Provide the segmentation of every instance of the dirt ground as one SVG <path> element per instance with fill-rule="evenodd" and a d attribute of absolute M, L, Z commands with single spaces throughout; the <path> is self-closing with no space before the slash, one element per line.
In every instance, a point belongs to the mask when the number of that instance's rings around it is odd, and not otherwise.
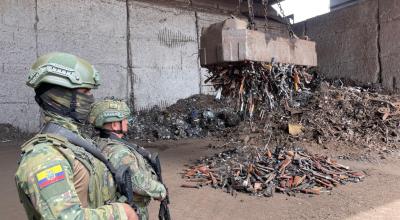
<path fill-rule="evenodd" d="M 396 155 L 394 159 L 378 160 L 376 162 L 342 161 L 343 164 L 349 165 L 353 168 L 365 171 L 368 176 L 363 182 L 339 187 L 334 189 L 332 193 L 318 196 L 300 195 L 294 197 L 278 194 L 271 198 L 259 198 L 239 193 L 234 197 L 222 191 L 206 187 L 199 189 L 189 189 L 179 187 L 184 182 L 179 174 L 187 163 L 202 156 L 212 154 L 219 150 L 208 148 L 210 143 L 215 144 L 212 139 L 198 139 L 194 140 L 164 141 L 143 144 L 150 149 L 160 152 L 165 180 L 169 188 L 171 204 L 170 209 L 173 220 L 187 219 L 294 219 L 400 219 L 400 189 L 399 185 L 400 175 L 400 155 Z M 13 178 L 19 156 L 19 146 L 24 140 L 1 140 L 0 145 L 0 195 L 4 198 L 0 200 L 0 207 L 1 219 L 26 219 L 22 206 L 19 202 Z M 157 219 L 158 207 L 158 202 L 152 202 L 150 206 L 151 219 Z"/>

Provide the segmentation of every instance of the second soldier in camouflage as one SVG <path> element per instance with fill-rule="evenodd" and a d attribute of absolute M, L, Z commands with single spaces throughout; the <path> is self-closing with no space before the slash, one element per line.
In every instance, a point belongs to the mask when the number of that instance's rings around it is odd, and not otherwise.
<path fill-rule="evenodd" d="M 116 168 L 126 165 L 130 167 L 132 174 L 132 178 L 133 190 L 135 194 L 134 201 L 137 207 L 137 213 L 141 220 L 148 220 L 148 212 L 147 207 L 152 199 L 163 200 L 167 194 L 165 186 L 157 180 L 157 177 L 153 169 L 143 156 L 133 149 L 129 148 L 126 144 L 117 140 L 123 137 L 128 132 L 128 119 L 130 116 L 130 110 L 126 103 L 122 101 L 111 99 L 105 99 L 94 104 L 90 113 L 89 121 L 99 132 L 100 136 L 95 139 L 102 151 L 110 161 Z"/>

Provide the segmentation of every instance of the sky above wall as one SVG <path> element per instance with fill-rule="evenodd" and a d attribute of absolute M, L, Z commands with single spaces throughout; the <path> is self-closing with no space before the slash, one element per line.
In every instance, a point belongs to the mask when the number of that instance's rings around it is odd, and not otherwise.
<path fill-rule="evenodd" d="M 286 16 L 289 15 L 294 14 L 294 21 L 295 23 L 300 22 L 319 15 L 327 13 L 330 11 L 330 1 L 328 0 L 286 0 L 281 3 L 283 9 Z M 272 6 L 279 12 L 280 11 L 277 5 L 276 4 Z"/>

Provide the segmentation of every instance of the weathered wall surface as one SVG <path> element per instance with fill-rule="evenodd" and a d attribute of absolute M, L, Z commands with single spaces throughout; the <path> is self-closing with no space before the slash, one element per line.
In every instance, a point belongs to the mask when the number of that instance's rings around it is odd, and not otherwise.
<path fill-rule="evenodd" d="M 381 81 L 384 87 L 390 89 L 394 91 L 399 91 L 400 87 L 400 46 L 399 42 L 400 36 L 400 1 L 392 0 L 379 0 L 379 14 L 380 20 L 379 27 L 380 31 L 379 35 L 379 39 L 381 51 L 380 55 L 381 65 L 382 72 Z"/>
<path fill-rule="evenodd" d="M 86 1 L 82 0 L 65 1 L 59 0 L 28 0 L 22 1 L 8 0 L 0 2 L 0 13 L 1 17 L 0 28 L 0 49 L 1 99 L 0 104 L 1 108 L 0 123 L 10 123 L 25 131 L 33 131 L 39 127 L 39 110 L 33 98 L 34 94 L 33 90 L 24 85 L 30 65 L 34 62 L 37 56 L 43 54 L 54 51 L 62 51 L 72 53 L 85 58 L 95 65 L 101 74 L 103 85 L 95 93 L 98 98 L 111 95 L 123 98 L 128 98 L 128 83 L 126 71 L 127 67 L 126 54 L 126 2 L 111 0 Z"/>
<path fill-rule="evenodd" d="M 37 12 L 38 16 L 37 29 L 38 37 L 37 50 L 39 55 L 54 51 L 63 51 L 78 55 L 88 60 L 97 68 L 101 75 L 102 85 L 94 94 L 98 97 L 110 96 L 113 95 L 122 98 L 128 98 L 128 84 L 126 71 L 127 67 L 126 30 L 126 2 L 111 0 L 98 0 L 94 1 L 78 0 L 67 1 L 61 0 L 37 0 Z"/>
<path fill-rule="evenodd" d="M 68 1 L 58 0 L 2 0 L 0 4 L 0 111 L 0 123 L 10 123 L 25 131 L 36 131 L 39 127 L 40 112 L 34 100 L 34 92 L 25 83 L 29 68 L 38 56 L 53 51 L 62 51 L 72 53 L 87 59 L 100 71 L 103 85 L 95 92 L 96 97 L 115 96 L 130 100 L 138 110 L 158 105 L 163 107 L 194 94 L 212 92 L 211 86 L 203 85 L 205 70 L 199 66 L 198 58 L 199 36 L 202 27 L 224 20 L 228 16 L 224 11 L 229 10 L 230 5 L 220 1 L 194 1 L 190 7 L 184 0 L 179 6 L 163 1 L 159 4 L 128 0 L 72 0 Z M 209 11 L 203 8 L 215 8 Z"/>
<path fill-rule="evenodd" d="M 392 0 L 365 0 L 355 5 L 339 10 L 296 24 L 295 29 L 299 35 L 305 34 L 317 42 L 318 61 L 322 72 L 329 78 L 343 78 L 352 80 L 362 85 L 375 84 L 380 84 L 386 89 L 392 91 L 397 91 L 400 87 L 400 63 L 398 62 L 400 58 L 400 45 L 397 43 L 400 36 L 400 1 Z"/>
<path fill-rule="evenodd" d="M 39 115 L 39 110 L 33 99 L 34 92 L 25 85 L 25 81 L 29 67 L 36 58 L 35 6 L 34 1 L 1 0 L 0 4 L 0 95 L 0 122 L 5 123 L 12 123 L 16 126 L 22 129 L 27 130 L 38 127 L 39 123 L 38 119 Z"/>
<path fill-rule="evenodd" d="M 317 43 L 318 64 L 322 72 L 329 78 L 346 78 L 364 84 L 378 81 L 380 69 L 378 56 L 379 52 L 378 48 L 377 1 L 374 0 L 359 4 L 305 21 L 296 25 L 295 29 L 300 35 L 304 33 Z"/>
<path fill-rule="evenodd" d="M 195 24 L 196 20 L 194 12 L 173 8 L 162 7 L 152 4 L 136 2 L 130 3 L 130 42 L 132 46 L 132 61 L 134 78 L 133 89 L 135 99 L 134 102 L 137 109 L 148 108 L 155 105 L 159 105 L 162 107 L 169 105 L 181 98 L 200 93 L 199 83 L 200 79 L 198 70 L 197 53 L 197 36 Z"/>

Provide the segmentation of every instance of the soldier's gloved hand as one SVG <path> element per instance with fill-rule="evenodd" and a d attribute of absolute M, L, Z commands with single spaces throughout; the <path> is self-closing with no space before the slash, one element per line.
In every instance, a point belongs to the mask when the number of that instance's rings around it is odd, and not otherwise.
<path fill-rule="evenodd" d="M 132 207 L 127 204 L 125 204 L 124 202 L 123 207 L 128 218 L 128 220 L 139 220 L 139 218 L 135 211 L 134 211 Z"/>
<path fill-rule="evenodd" d="M 167 197 L 168 193 L 168 190 L 166 193 L 162 193 L 159 197 L 154 197 L 154 199 L 161 202 L 162 201 Z"/>

